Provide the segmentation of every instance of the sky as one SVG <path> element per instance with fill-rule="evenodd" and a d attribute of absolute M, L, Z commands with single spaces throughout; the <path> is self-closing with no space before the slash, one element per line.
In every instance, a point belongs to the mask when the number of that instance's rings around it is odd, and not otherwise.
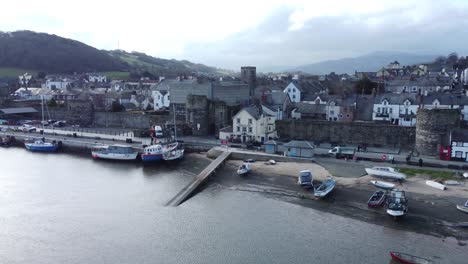
<path fill-rule="evenodd" d="M 20 1 L 5 1 L 0 12 L 0 31 L 30 30 L 44 32 L 78 40 L 100 49 L 118 49 L 143 52 L 153 56 L 169 59 L 183 59 L 227 69 L 238 69 L 243 65 L 254 65 L 263 70 L 292 67 L 324 60 L 358 56 L 377 51 L 395 51 L 422 54 L 447 54 L 455 50 L 461 55 L 468 54 L 468 0 L 361 0 L 357 1 L 337 0 L 181 0 L 142 0 L 122 1 L 84 0 L 76 1 L 42 0 L 24 0 Z"/>

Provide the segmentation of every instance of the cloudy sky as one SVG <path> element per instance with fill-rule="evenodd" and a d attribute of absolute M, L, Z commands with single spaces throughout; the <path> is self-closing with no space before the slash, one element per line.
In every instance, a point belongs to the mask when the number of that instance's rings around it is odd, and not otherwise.
<path fill-rule="evenodd" d="M 67 1 L 53 0 L 24 0 L 3 2 L 0 18 L 0 31 L 11 31 L 25 29 L 54 34 L 78 40 L 101 49 L 123 49 L 129 51 L 140 51 L 158 57 L 184 59 L 224 68 L 236 69 L 242 65 L 256 65 L 261 69 L 270 69 L 278 66 L 285 67 L 311 63 L 323 60 L 355 56 L 377 51 L 401 51 L 422 54 L 447 54 L 453 50 L 463 55 L 468 53 L 468 0 L 362 0 L 356 1 L 336 0 L 171 0 L 100 1 L 96 0 Z"/>

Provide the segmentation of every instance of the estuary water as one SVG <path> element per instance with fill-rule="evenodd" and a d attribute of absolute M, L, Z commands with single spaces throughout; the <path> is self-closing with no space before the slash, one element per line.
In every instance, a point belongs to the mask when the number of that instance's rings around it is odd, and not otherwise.
<path fill-rule="evenodd" d="M 388 250 L 396 250 L 430 258 L 437 263 L 465 263 L 468 256 L 468 246 L 460 246 L 455 239 L 438 237 L 391 229 L 318 211 L 258 194 L 226 190 L 209 184 L 205 189 L 178 207 L 166 207 L 165 203 L 194 177 L 178 167 L 164 165 L 146 168 L 138 164 L 95 161 L 90 158 L 61 154 L 48 154 L 32 153 L 16 148 L 0 149 L 0 263 L 33 263 L 37 264 L 66 263 L 110 264 L 119 263 L 342 263 L 390 263 Z M 203 168 L 191 157 L 182 162 L 186 169 L 197 172 Z"/>

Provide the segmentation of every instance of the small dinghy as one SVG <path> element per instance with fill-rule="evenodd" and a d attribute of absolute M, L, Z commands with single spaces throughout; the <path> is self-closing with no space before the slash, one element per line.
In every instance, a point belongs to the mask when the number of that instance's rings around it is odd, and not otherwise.
<path fill-rule="evenodd" d="M 370 198 L 368 201 L 368 207 L 375 208 L 373 207 L 378 207 L 382 206 L 386 198 L 386 191 L 376 191 Z"/>
<path fill-rule="evenodd" d="M 404 253 L 390 251 L 390 255 L 393 260 L 400 262 L 398 263 L 413 264 L 425 264 L 434 263 L 430 260 L 426 259 L 408 254 Z"/>
<path fill-rule="evenodd" d="M 274 160 L 269 160 L 265 163 L 268 165 L 275 165 L 276 163 L 276 161 Z"/>
<path fill-rule="evenodd" d="M 320 198 L 324 197 L 330 193 L 335 187 L 336 185 L 336 181 L 330 178 L 327 178 L 323 183 L 316 188 L 314 186 L 314 196 L 316 197 L 320 197 Z"/>
<path fill-rule="evenodd" d="M 468 200 L 467 200 L 464 205 L 456 205 L 456 208 L 461 211 L 467 213 L 468 213 Z"/>
<path fill-rule="evenodd" d="M 426 186 L 427 185 L 440 190 L 446 190 L 446 186 L 442 184 L 431 180 L 427 180 L 426 182 Z"/>
<path fill-rule="evenodd" d="M 237 174 L 240 175 L 244 175 L 248 174 L 251 170 L 251 167 L 249 163 L 245 163 L 241 165 L 237 171 Z"/>
<path fill-rule="evenodd" d="M 377 187 L 383 189 L 390 190 L 394 188 L 395 186 L 395 184 L 387 182 L 381 181 L 377 181 L 373 180 L 369 182 L 372 182 L 370 183 Z"/>
<path fill-rule="evenodd" d="M 310 170 L 305 170 L 301 171 L 298 177 L 298 183 L 301 187 L 305 188 L 309 188 L 312 187 L 313 177 Z"/>

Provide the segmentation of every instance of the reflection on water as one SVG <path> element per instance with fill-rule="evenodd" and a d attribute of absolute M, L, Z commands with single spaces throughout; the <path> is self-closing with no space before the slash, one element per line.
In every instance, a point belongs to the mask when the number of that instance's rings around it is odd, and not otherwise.
<path fill-rule="evenodd" d="M 269 199 L 257 194 L 223 190 L 211 186 L 178 207 L 164 207 L 165 203 L 185 185 L 192 176 L 172 164 L 146 167 L 133 163 L 106 162 L 66 155 L 44 155 L 11 148 L 0 150 L 2 172 L 0 178 L 0 258 L 3 263 L 222 263 L 390 263 L 389 249 L 427 257 L 440 257 L 437 263 L 463 263 L 467 248 L 458 246 L 453 239 L 443 239 L 385 228 L 313 210 L 273 199 Z M 189 157 L 179 165 L 196 172 L 202 169 L 202 164 Z"/>

